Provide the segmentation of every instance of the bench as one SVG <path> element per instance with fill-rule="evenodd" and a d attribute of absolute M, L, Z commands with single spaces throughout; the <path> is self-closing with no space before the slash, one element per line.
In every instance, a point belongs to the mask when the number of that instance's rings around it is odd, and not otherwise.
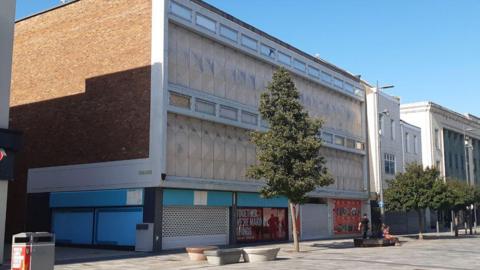
<path fill-rule="evenodd" d="M 276 259 L 280 248 L 244 248 L 243 251 L 243 255 L 245 262 L 255 262 L 272 261 Z"/>
<path fill-rule="evenodd" d="M 357 247 L 376 247 L 391 246 L 395 246 L 397 241 L 393 240 L 389 240 L 381 238 L 377 239 L 364 239 L 356 238 L 358 239 L 354 239 L 354 246 Z"/>
<path fill-rule="evenodd" d="M 204 255 L 205 255 L 209 264 L 216 265 L 223 265 L 227 264 L 238 263 L 242 254 L 242 249 L 232 248 L 230 249 L 224 249 L 210 250 L 204 251 Z"/>
<path fill-rule="evenodd" d="M 215 250 L 219 248 L 215 246 L 199 246 L 197 247 L 187 247 L 186 250 L 189 256 L 190 260 L 195 261 L 202 261 L 207 260 L 207 259 L 204 254 L 204 252 L 210 250 Z"/>

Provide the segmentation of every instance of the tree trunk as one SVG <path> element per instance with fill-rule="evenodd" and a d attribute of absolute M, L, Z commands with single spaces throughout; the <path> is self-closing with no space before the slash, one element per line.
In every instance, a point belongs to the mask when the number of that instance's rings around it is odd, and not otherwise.
<path fill-rule="evenodd" d="M 440 234 L 440 227 L 439 229 L 440 225 L 440 221 L 439 218 L 440 220 L 439 210 L 437 210 L 437 211 L 436 215 L 437 213 L 436 228 L 436 235 L 439 236 Z"/>
<path fill-rule="evenodd" d="M 291 212 L 292 220 L 292 229 L 295 252 L 299 252 L 300 250 L 298 238 L 297 218 L 296 210 L 293 203 L 291 202 L 289 202 Z"/>
<path fill-rule="evenodd" d="M 454 225 L 455 237 L 458 237 L 459 236 L 458 225 L 458 214 L 455 210 L 453 213 L 454 213 Z"/>
<path fill-rule="evenodd" d="M 422 211 L 423 210 L 419 209 L 417 210 L 416 210 L 418 215 L 419 229 L 419 233 L 418 238 L 419 240 L 423 240 L 423 218 Z"/>

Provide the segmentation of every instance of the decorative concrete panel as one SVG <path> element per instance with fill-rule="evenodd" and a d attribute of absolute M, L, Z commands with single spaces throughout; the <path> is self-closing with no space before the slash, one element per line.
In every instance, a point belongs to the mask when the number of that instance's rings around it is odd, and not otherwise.
<path fill-rule="evenodd" d="M 170 83 L 176 84 L 215 95 L 219 97 L 235 101 L 250 106 L 258 107 L 260 93 L 264 91 L 273 74 L 275 67 L 257 59 L 188 30 L 175 24 L 170 24 L 169 39 L 169 52 L 170 74 L 176 74 L 168 78 Z M 307 109 L 312 116 L 321 118 L 325 120 L 325 127 L 350 135 L 361 138 L 365 138 L 365 129 L 362 122 L 363 108 L 362 103 L 319 84 L 292 74 L 295 83 L 301 94 L 301 99 Z"/>
<path fill-rule="evenodd" d="M 350 191 L 364 191 L 364 174 L 363 157 L 359 155 L 344 152 L 333 149 L 323 148 L 321 151 L 322 155 L 326 158 L 327 162 L 327 166 L 335 181 L 336 182 L 327 188 L 331 189 Z"/>
<path fill-rule="evenodd" d="M 169 145 L 167 149 L 168 153 L 167 174 L 177 176 L 183 176 L 208 179 L 240 180 L 242 181 L 246 180 L 245 174 L 248 167 L 256 162 L 256 157 L 255 146 L 249 142 L 249 137 L 246 130 L 238 128 L 187 117 L 175 114 L 169 114 L 167 142 Z"/>

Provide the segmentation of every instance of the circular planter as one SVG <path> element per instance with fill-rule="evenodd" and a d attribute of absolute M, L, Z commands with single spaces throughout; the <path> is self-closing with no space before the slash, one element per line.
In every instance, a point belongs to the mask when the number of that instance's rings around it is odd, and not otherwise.
<path fill-rule="evenodd" d="M 206 260 L 206 256 L 204 255 L 204 251 L 211 250 L 215 250 L 219 248 L 215 246 L 199 246 L 197 247 L 187 247 L 186 250 L 189 256 L 190 260 L 195 261 L 202 261 Z"/>
<path fill-rule="evenodd" d="M 280 248 L 245 248 L 243 249 L 243 253 L 244 261 L 247 262 L 255 262 L 272 261 L 276 259 Z"/>

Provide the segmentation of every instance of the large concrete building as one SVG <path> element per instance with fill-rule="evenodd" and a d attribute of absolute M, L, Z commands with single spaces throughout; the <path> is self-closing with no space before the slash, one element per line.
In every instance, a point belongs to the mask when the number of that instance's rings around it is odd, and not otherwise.
<path fill-rule="evenodd" d="M 438 168 L 445 179 L 452 179 L 464 181 L 472 185 L 480 185 L 480 118 L 470 114 L 461 114 L 432 102 L 419 102 L 417 103 L 405 104 L 401 106 L 401 114 L 402 118 L 422 128 L 422 141 L 423 165 Z M 448 213 L 443 219 L 445 226 L 449 226 L 449 217 Z"/>
<path fill-rule="evenodd" d="M 310 193 L 311 201 L 299 208 L 302 239 L 336 237 L 358 234 L 357 225 L 361 215 L 370 211 L 369 201 L 365 86 L 357 77 L 336 66 L 308 54 L 200 0 L 131 0 L 105 1 L 81 0 L 17 21 L 14 51 L 11 125 L 25 131 L 25 145 L 16 170 L 17 181 L 9 200 L 18 208 L 10 213 L 12 233 L 22 229 L 25 223 L 28 230 L 53 230 L 58 242 L 68 244 L 133 246 L 135 242 L 135 224 L 152 223 L 155 249 L 171 249 L 197 244 L 224 244 L 288 239 L 289 233 L 287 202 L 286 198 L 262 199 L 258 192 L 264 182 L 245 178 L 246 168 L 256 162 L 256 148 L 249 140 L 248 131 L 268 128 L 258 113 L 259 97 L 277 67 L 285 67 L 290 71 L 310 115 L 325 118 L 322 134 L 324 145 L 322 152 L 336 183 Z"/>
<path fill-rule="evenodd" d="M 400 99 L 389 95 L 376 88 L 367 88 L 366 96 L 367 102 L 367 109 L 369 140 L 369 148 L 370 190 L 372 193 L 372 220 L 380 220 L 383 205 L 382 191 L 388 188 L 388 181 L 394 179 L 396 174 L 404 172 L 409 163 L 422 163 L 421 133 L 422 132 L 420 128 L 406 122 L 401 119 L 400 110 Z M 398 233 L 418 232 L 418 218 L 416 212 L 406 213 L 401 213 L 385 212 L 384 222 L 390 225 L 393 232 Z M 427 219 L 423 224 L 430 224 L 430 215 L 426 215 Z"/>
<path fill-rule="evenodd" d="M 19 144 L 19 134 L 9 129 L 9 103 L 11 79 L 12 53 L 15 10 L 15 0 L 6 0 L 1 2 L 0 15 L 0 264 L 3 264 L 5 227 L 7 204 L 8 181 L 13 179 L 13 172 L 14 152 L 18 150 Z"/>

